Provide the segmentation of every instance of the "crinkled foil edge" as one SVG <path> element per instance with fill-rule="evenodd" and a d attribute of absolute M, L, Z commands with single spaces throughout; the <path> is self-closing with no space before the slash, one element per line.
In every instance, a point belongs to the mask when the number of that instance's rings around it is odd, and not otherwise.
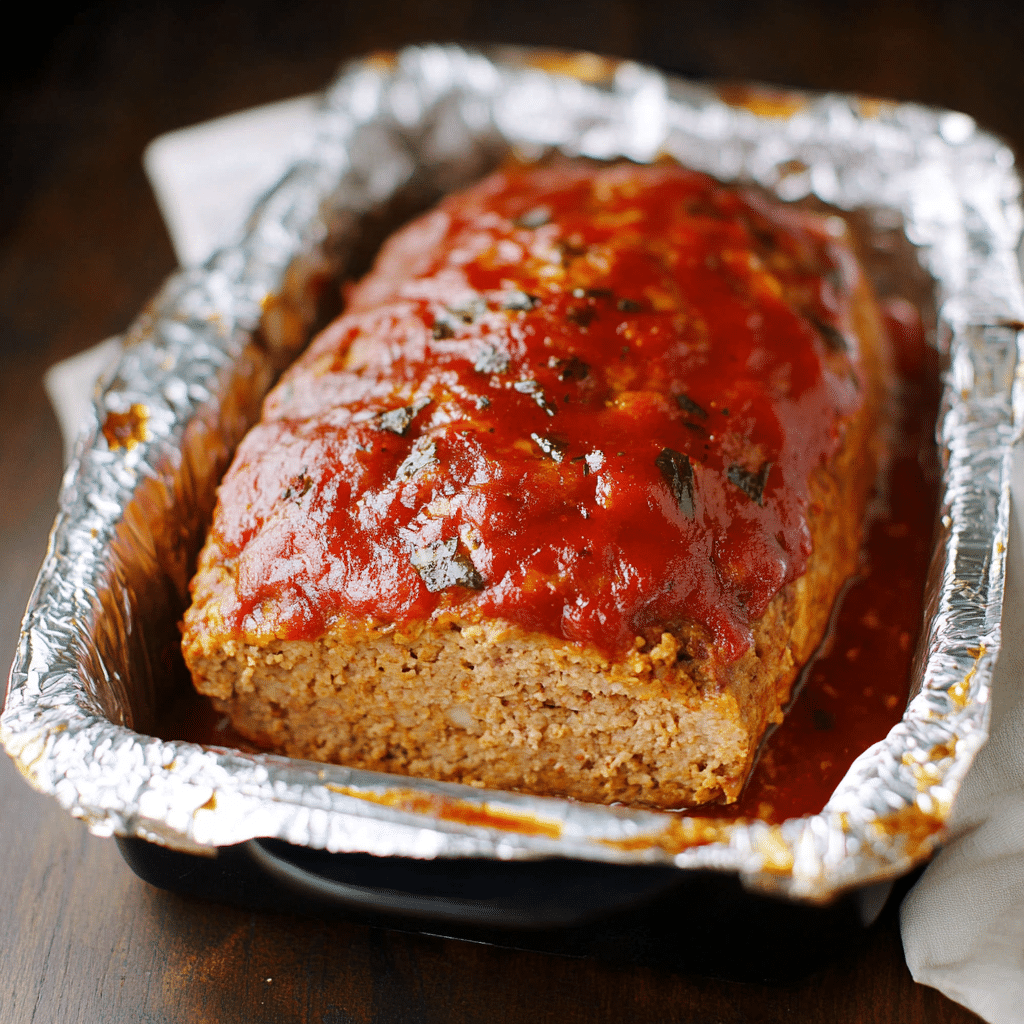
<path fill-rule="evenodd" d="M 27 780 L 101 835 L 136 836 L 191 852 L 268 836 L 327 850 L 421 857 L 574 858 L 737 872 L 749 888 L 823 902 L 847 888 L 903 873 L 940 843 L 958 787 L 987 733 L 990 682 L 998 648 L 1009 509 L 1010 457 L 1023 403 L 1017 353 L 1024 305 L 1017 252 L 1021 234 L 1020 187 L 1010 150 L 963 114 L 852 97 L 751 89 L 741 95 L 671 78 L 634 63 L 525 50 L 470 51 L 454 46 L 426 46 L 355 62 L 326 90 L 309 153 L 259 205 L 240 244 L 217 253 L 204 268 L 174 275 L 126 336 L 124 357 L 97 393 L 94 419 L 66 473 L 49 547 L 26 614 L 0 730 L 0 738 Z M 810 195 L 843 209 L 895 212 L 936 284 L 939 338 L 949 346 L 950 366 L 938 434 L 946 454 L 946 486 L 915 691 L 901 724 L 857 760 L 822 813 L 772 826 L 492 792 L 154 738 L 147 733 L 160 706 L 190 566 L 212 506 L 214 487 L 277 369 L 309 334 L 325 282 L 345 273 L 367 223 L 390 206 L 418 206 L 480 175 L 503 154 L 539 155 L 555 147 L 570 155 L 651 161 L 665 154 L 725 179 L 753 180 L 788 200 Z"/>

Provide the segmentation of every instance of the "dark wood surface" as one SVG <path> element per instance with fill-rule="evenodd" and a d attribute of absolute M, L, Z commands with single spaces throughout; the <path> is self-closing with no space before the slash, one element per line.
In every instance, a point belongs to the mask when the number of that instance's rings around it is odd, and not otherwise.
<path fill-rule="evenodd" d="M 316 89 L 345 57 L 422 39 L 455 38 L 583 47 L 648 60 L 682 73 L 868 92 L 966 109 L 1020 148 L 1024 140 L 1024 76 L 1019 58 L 1024 16 L 1012 3 L 841 2 L 736 4 L 615 2 L 493 4 L 479 2 L 279 5 L 267 2 L 203 4 L 89 4 L 55 26 L 52 11 L 29 12 L 27 29 L 7 37 L 0 116 L 5 178 L 0 203 L 0 665 L 12 662 L 21 615 L 45 546 L 61 472 L 61 441 L 40 382 L 46 366 L 122 329 L 174 265 L 170 245 L 140 167 L 140 151 L 155 134 L 246 107 Z M 894 901 L 861 948 L 801 982 L 779 986 L 726 982 L 679 971 L 619 966 L 286 915 L 250 912 L 157 891 L 129 872 L 112 841 L 93 837 L 50 799 L 30 791 L 8 759 L 0 755 L 0 1024 L 67 1022 L 232 1022 L 707 1021 L 969 1022 L 978 1019 L 930 989 L 914 984 L 903 962 Z"/>

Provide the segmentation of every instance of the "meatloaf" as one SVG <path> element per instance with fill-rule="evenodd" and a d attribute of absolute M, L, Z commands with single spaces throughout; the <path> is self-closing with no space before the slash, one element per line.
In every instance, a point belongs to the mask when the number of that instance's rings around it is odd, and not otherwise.
<path fill-rule="evenodd" d="M 768 724 L 779 721 L 797 675 L 822 640 L 837 596 L 858 565 L 863 525 L 882 449 L 890 364 L 877 310 L 842 219 L 802 211 L 667 162 L 650 166 L 564 161 L 502 169 L 406 226 L 385 243 L 370 274 L 347 291 L 345 313 L 318 336 L 265 400 L 262 421 L 246 436 L 224 481 L 184 621 L 183 651 L 196 687 L 229 715 L 234 728 L 263 747 L 291 756 L 407 775 L 593 801 L 676 807 L 737 798 Z"/>

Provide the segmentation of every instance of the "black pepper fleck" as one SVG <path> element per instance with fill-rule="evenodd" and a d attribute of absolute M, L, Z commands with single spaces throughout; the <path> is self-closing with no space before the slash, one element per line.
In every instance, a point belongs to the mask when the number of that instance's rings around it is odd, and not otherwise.
<path fill-rule="evenodd" d="M 429 591 L 439 592 L 454 586 L 461 586 L 480 591 L 486 587 L 485 581 L 468 556 L 457 550 L 458 542 L 454 538 L 447 541 L 442 541 L 414 551 L 410 554 L 410 561 Z"/>

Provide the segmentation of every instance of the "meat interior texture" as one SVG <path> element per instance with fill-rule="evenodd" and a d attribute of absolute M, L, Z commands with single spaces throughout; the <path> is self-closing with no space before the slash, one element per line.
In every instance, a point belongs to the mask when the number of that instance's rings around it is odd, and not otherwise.
<path fill-rule="evenodd" d="M 796 676 L 824 634 L 836 596 L 857 568 L 863 521 L 877 471 L 891 370 L 877 309 L 841 219 L 797 210 L 669 163 L 647 166 L 563 161 L 506 168 L 446 201 L 389 239 L 370 274 L 348 291 L 346 312 L 322 333 L 273 390 L 225 479 L 185 619 L 183 649 L 197 688 L 229 714 L 235 729 L 264 747 L 293 756 L 409 775 L 592 801 L 675 807 L 737 798 L 768 724 L 779 721 Z"/>

